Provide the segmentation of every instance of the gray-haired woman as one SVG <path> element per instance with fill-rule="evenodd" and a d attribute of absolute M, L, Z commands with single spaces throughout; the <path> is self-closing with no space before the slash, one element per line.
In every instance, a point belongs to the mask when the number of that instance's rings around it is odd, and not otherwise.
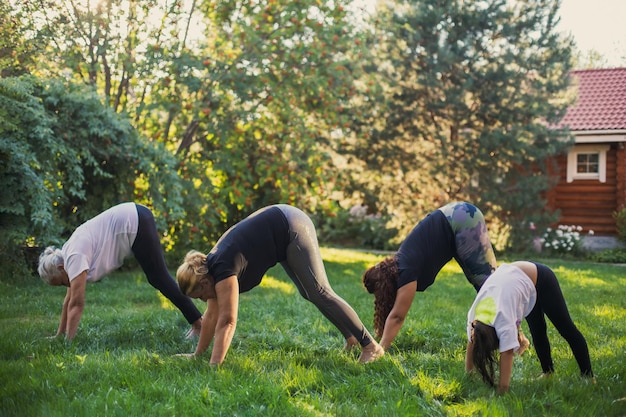
<path fill-rule="evenodd" d="M 202 316 L 191 299 L 183 294 L 167 269 L 153 214 L 147 207 L 133 203 L 122 203 L 107 210 L 79 226 L 61 248 L 49 247 L 40 255 L 38 269 L 39 276 L 48 284 L 54 286 L 66 286 L 67 290 L 63 305 L 57 336 L 64 334 L 69 341 L 75 337 L 84 308 L 86 286 L 87 282 L 95 282 L 121 266 L 125 258 L 134 255 L 144 272 L 150 284 L 157 289 L 178 308 L 192 326 L 186 337 L 199 334 Z"/>

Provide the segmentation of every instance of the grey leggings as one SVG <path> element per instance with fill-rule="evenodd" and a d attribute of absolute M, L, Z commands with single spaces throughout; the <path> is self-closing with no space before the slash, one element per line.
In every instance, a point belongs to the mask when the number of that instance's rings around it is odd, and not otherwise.
<path fill-rule="evenodd" d="M 278 205 L 288 221 L 290 238 L 286 253 L 286 260 L 280 263 L 303 297 L 314 304 L 320 311 L 343 335 L 347 339 L 351 336 L 355 337 L 362 346 L 368 346 L 373 339 L 351 306 L 333 291 L 327 277 L 320 252 L 315 228 L 310 218 L 304 213 L 296 208 L 286 205 Z"/>

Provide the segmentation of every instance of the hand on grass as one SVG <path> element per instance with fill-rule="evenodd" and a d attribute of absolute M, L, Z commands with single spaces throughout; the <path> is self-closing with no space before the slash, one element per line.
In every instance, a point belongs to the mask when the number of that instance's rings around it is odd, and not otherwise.
<path fill-rule="evenodd" d="M 520 346 L 518 352 L 517 352 L 519 356 L 522 356 L 527 349 L 528 349 L 530 345 L 530 341 L 522 334 L 520 334 L 520 336 L 519 340 Z"/>
<path fill-rule="evenodd" d="M 187 332 L 185 338 L 187 339 L 191 339 L 197 337 L 199 337 L 201 329 L 202 319 L 203 318 L 200 318 L 192 324 L 192 326 Z"/>

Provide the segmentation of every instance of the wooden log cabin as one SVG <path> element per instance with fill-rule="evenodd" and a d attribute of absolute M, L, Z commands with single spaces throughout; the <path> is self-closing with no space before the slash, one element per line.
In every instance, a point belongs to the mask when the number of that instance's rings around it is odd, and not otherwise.
<path fill-rule="evenodd" d="M 566 155 L 560 155 L 557 159 L 560 170 L 560 178 L 558 183 L 547 195 L 548 207 L 560 211 L 560 225 L 578 225 L 583 227 L 583 235 L 593 230 L 594 236 L 617 237 L 613 213 L 626 206 L 626 101 L 626 68 L 573 71 L 572 87 L 577 90 L 577 100 L 568 110 L 560 125 L 568 126 L 575 138 L 575 142 Z"/>

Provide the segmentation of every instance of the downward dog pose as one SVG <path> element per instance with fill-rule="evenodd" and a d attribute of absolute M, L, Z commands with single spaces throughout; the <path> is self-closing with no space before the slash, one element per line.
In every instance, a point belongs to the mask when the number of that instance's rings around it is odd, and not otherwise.
<path fill-rule="evenodd" d="M 223 362 L 232 340 L 236 326 L 239 300 L 239 294 L 250 290 L 259 284 L 267 270 L 279 262 L 305 299 L 312 302 L 320 311 L 346 337 L 346 348 L 351 348 L 358 343 L 363 347 L 359 362 L 370 362 L 383 355 L 384 351 L 370 335 L 353 309 L 333 291 L 328 281 L 319 249 L 315 228 L 309 217 L 297 208 L 280 204 L 260 209 L 225 232 L 208 255 L 195 251 L 189 252 L 176 274 L 180 289 L 187 295 L 207 302 L 199 340 L 194 354 L 184 356 L 196 356 L 202 354 L 213 341 L 210 363 L 217 366 Z"/>
<path fill-rule="evenodd" d="M 177 307 L 192 326 L 186 337 L 199 333 L 201 324 L 201 313 L 190 298 L 182 294 L 179 288 L 167 269 L 153 214 L 147 207 L 133 203 L 122 203 L 105 211 L 78 227 L 60 249 L 53 247 L 46 248 L 39 258 L 38 273 L 45 282 L 53 286 L 66 286 L 67 290 L 63 305 L 57 336 L 63 334 L 70 340 L 76 335 L 84 307 L 86 283 L 99 281 L 106 275 L 121 266 L 125 258 L 133 254 L 142 268 L 150 284 L 157 289 Z"/>
<path fill-rule="evenodd" d="M 446 205 L 428 214 L 408 235 L 395 255 L 387 258 L 367 270 L 363 276 L 363 283 L 369 293 L 374 294 L 375 299 L 374 327 L 383 349 L 388 349 L 400 330 L 413 301 L 416 291 L 424 291 L 433 284 L 437 274 L 453 257 L 462 268 L 468 280 L 477 291 L 485 280 L 496 269 L 496 259 L 489 237 L 483 214 L 478 208 L 468 202 L 455 202 Z"/>
<path fill-rule="evenodd" d="M 495 386 L 495 377 L 496 351 L 500 351 L 498 392 L 502 393 L 508 391 L 512 372 L 514 352 L 520 348 L 517 336 L 521 320 L 525 317 L 528 323 L 535 349 L 544 374 L 554 373 L 554 368 L 544 315 L 548 317 L 558 331 L 569 344 L 583 376 L 593 377 L 587 342 L 570 317 L 565 300 L 554 272 L 545 265 L 524 261 L 519 261 L 508 264 L 503 264 L 485 281 L 468 313 L 467 320 L 467 329 L 468 341 L 466 355 L 466 371 L 470 372 L 475 368 L 486 383 Z"/>

